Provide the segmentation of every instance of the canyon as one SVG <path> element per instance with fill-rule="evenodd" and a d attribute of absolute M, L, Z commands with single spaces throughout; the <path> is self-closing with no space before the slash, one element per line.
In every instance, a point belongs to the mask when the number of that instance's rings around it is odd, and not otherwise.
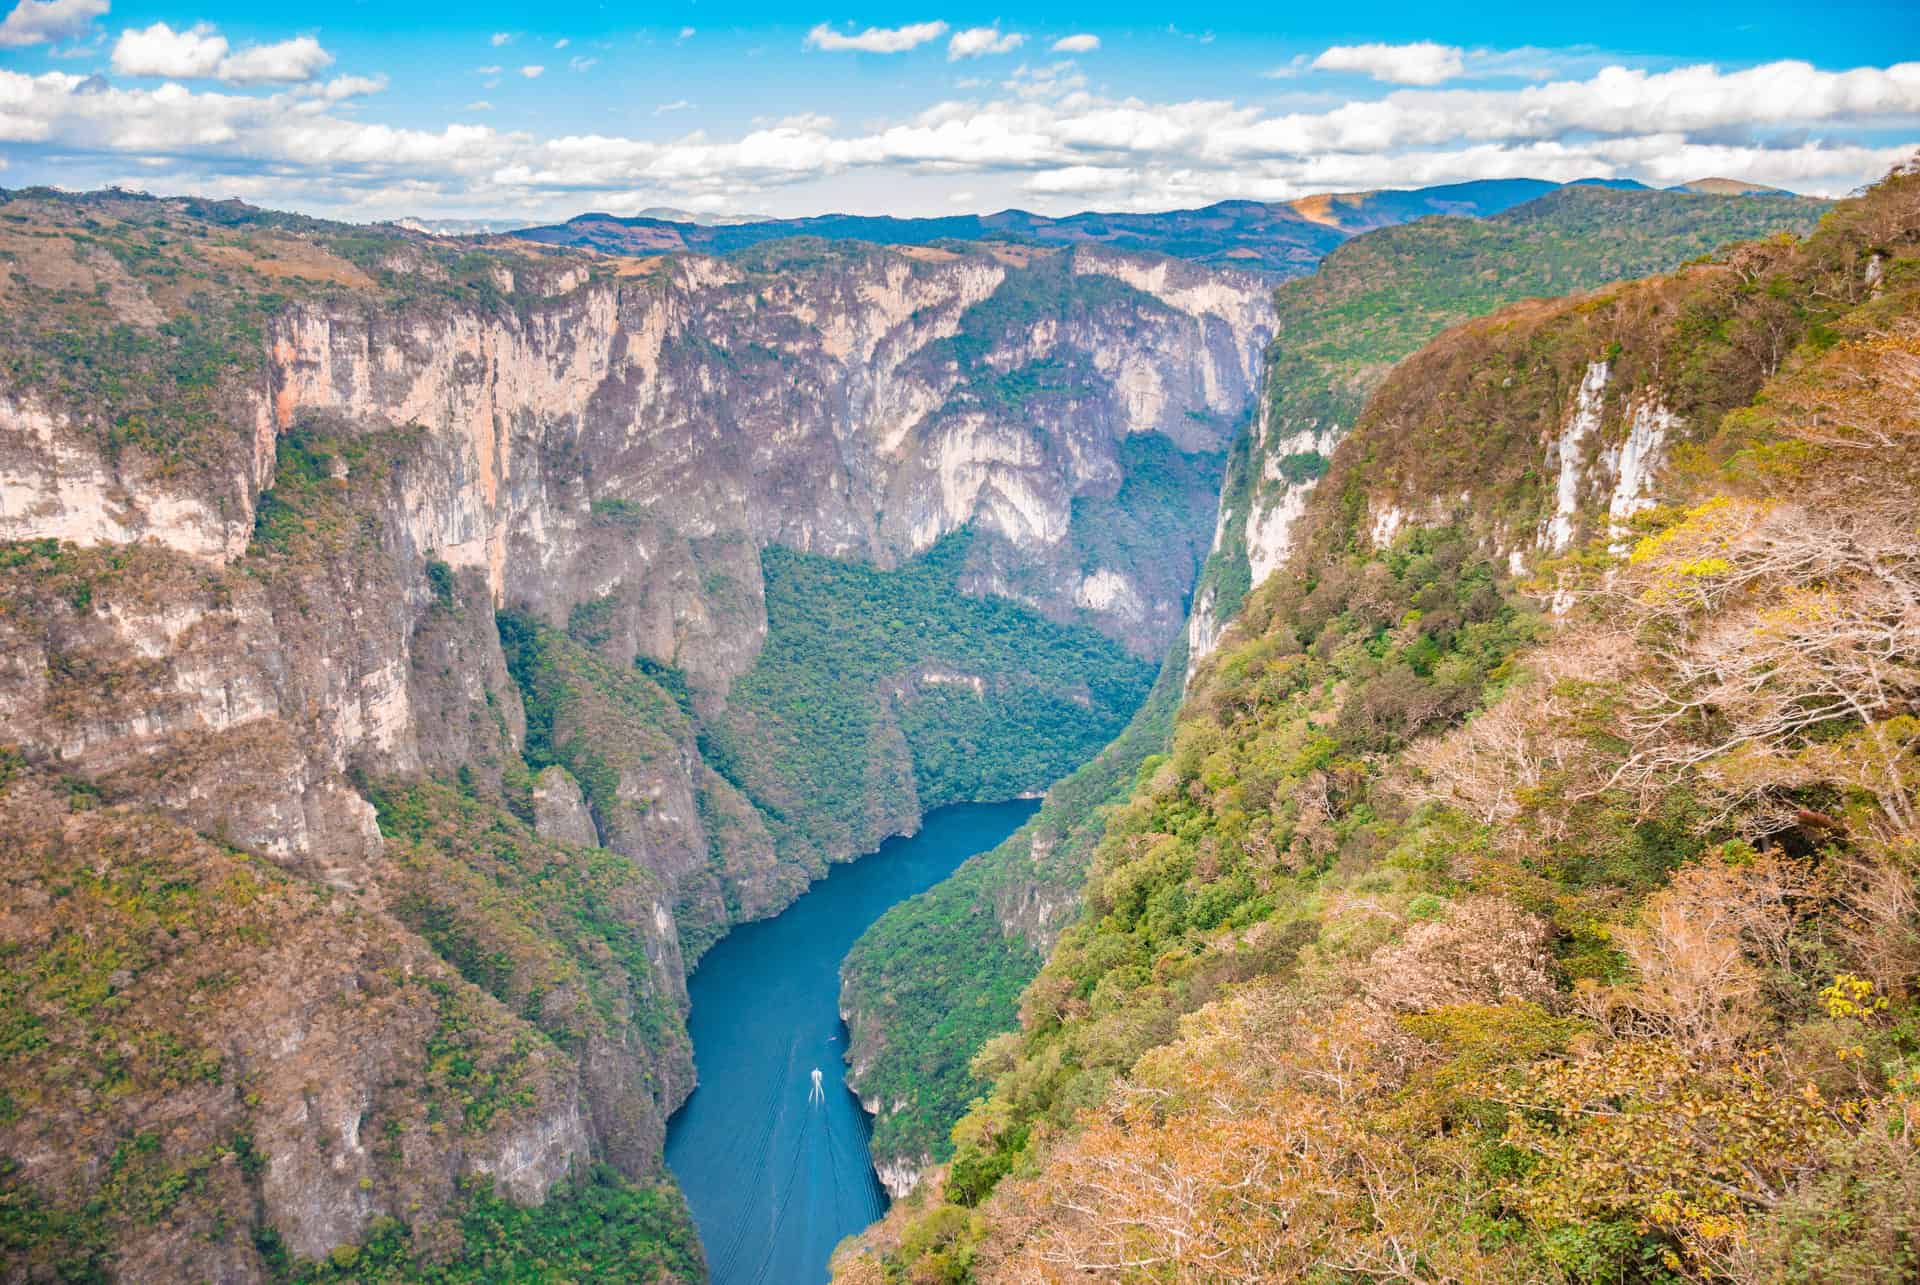
<path fill-rule="evenodd" d="M 1211 528 L 1219 465 L 1251 402 L 1270 327 L 1261 277 L 1105 250 L 778 248 L 732 261 L 691 256 L 635 262 L 521 245 L 482 249 L 187 203 L 36 195 L 5 202 L 8 379 L 0 409 L 0 535 L 8 540 L 0 697 L 21 804 L 78 790 L 98 808 L 18 851 L 10 950 L 60 939 L 59 873 L 108 832 L 214 845 L 179 880 L 200 904 L 236 862 L 256 861 L 288 916 L 341 915 L 379 936 L 379 949 L 288 937 L 285 967 L 341 982 L 275 1003 L 285 1025 L 197 1026 L 157 998 L 247 956 L 244 940 L 201 926 L 99 962 L 108 1007 L 202 1051 L 219 1107 L 181 1125 L 170 1071 L 147 1066 L 116 1094 L 75 1104 L 26 1087 L 5 1127 L 21 1181 L 59 1206 L 130 1136 L 157 1139 L 152 1165 L 169 1173 L 240 1135 L 259 1172 L 180 1204 L 160 1228 L 93 1228 L 95 1252 L 170 1254 L 225 1280 L 258 1274 L 245 1245 L 207 1245 L 207 1218 L 255 1224 L 297 1258 L 321 1258 L 405 1213 L 424 1244 L 463 1176 L 495 1175 L 499 1192 L 524 1203 L 599 1161 L 642 1183 L 658 1176 L 663 1122 L 693 1087 L 684 1023 L 686 967 L 728 924 L 774 914 L 834 862 L 913 828 L 928 805 L 904 739 L 1029 703 L 1100 742 L 1130 714 L 1137 680 L 1035 668 L 1022 647 L 1062 645 L 1131 676 L 1177 634 Z M 934 557 L 947 591 L 981 598 L 995 645 L 916 655 L 839 701 L 854 714 L 851 810 L 824 808 L 793 761 L 809 731 L 777 704 L 740 695 L 770 647 L 767 549 L 792 578 L 859 563 L 883 584 Z M 88 1010 L 34 1050 L 80 1067 L 121 1020 Z M 1074 759 L 1019 762 L 991 797 L 1042 789 Z M 350 1046 L 325 1035 L 338 1003 L 358 1014 Z M 352 1048 L 389 1050 L 398 1063 L 331 1061 Z M 130 373 L 151 381 L 133 408 L 114 391 Z M 444 1094 L 469 1100 L 444 1146 Z M 105 374 L 72 339 L 118 351 Z"/>
<path fill-rule="evenodd" d="M 941 1088 L 924 1096 L 886 1083 L 926 1031 L 883 1011 L 871 965 L 903 982 L 916 960 L 850 958 L 845 994 L 860 1094 L 884 1104 L 875 1157 L 904 1194 L 972 1092 L 963 1069 L 1072 919 L 1102 814 L 1165 742 L 1179 698 L 1254 584 L 1292 552 L 1292 527 L 1348 421 L 1297 422 L 1276 410 L 1274 275 L 1101 245 L 991 241 L 889 246 L 802 239 L 644 258 L 498 237 L 468 242 L 322 222 L 228 203 L 28 192 L 0 202 L 0 706 L 10 1022 L 0 1124 L 6 1183 L 57 1229 L 32 1252 L 56 1260 L 255 1281 L 287 1262 L 458 1254 L 489 1226 L 630 1190 L 664 1272 L 699 1274 L 676 1192 L 660 1177 L 665 1121 L 693 1090 L 686 973 L 731 925 L 775 915 L 835 863 L 913 830 L 931 807 L 1049 791 L 1046 805 L 1014 837 L 911 906 L 954 908 L 907 950 L 930 964 L 985 946 L 995 961 L 913 994 L 992 993 L 982 1029 L 946 1030 Z M 1526 458 L 1571 480 L 1548 534 L 1631 518 L 1683 413 L 1648 392 L 1619 420 L 1631 378 L 1595 375 L 1595 410 Z M 1368 490 L 1374 543 L 1431 518 L 1432 494 Z M 1673 197 L 1761 222 L 1810 221 L 1817 210 L 1744 198 Z M 1540 529 L 1516 524 L 1503 536 L 1526 563 Z M 1692 245 L 1678 236 L 1648 252 L 1676 263 Z"/>

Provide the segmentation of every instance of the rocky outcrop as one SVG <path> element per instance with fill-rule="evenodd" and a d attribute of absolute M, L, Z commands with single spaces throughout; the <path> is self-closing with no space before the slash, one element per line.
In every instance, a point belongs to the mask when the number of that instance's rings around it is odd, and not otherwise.
<path fill-rule="evenodd" d="M 766 543 L 890 565 L 965 525 L 980 533 L 972 589 L 1011 595 L 1060 619 L 1089 619 L 1147 656 L 1181 626 L 1194 559 L 1142 547 L 1116 562 L 1083 569 L 1074 518 L 1078 499 L 1115 494 L 1127 479 L 1121 446 L 1137 434 L 1162 433 L 1184 451 L 1218 451 L 1252 392 L 1263 344 L 1264 289 L 1257 277 L 1093 249 L 1035 256 L 852 248 L 804 264 L 753 267 L 698 257 L 657 261 L 645 276 L 616 277 L 576 259 L 508 259 L 498 270 L 513 307 L 396 307 L 351 291 L 298 303 L 270 323 L 264 387 L 234 389 L 224 432 L 231 467 L 184 497 L 144 478 L 137 453 L 112 456 L 95 436 L 16 391 L 0 471 L 8 533 L 120 544 L 137 539 L 182 555 L 164 574 L 179 587 L 163 606 L 126 597 L 62 624 L 75 638 L 20 638 L 0 707 L 27 749 L 94 776 L 171 759 L 164 802 L 203 827 L 347 882 L 379 842 L 344 773 L 446 772 L 469 758 L 510 755 L 519 735 L 517 704 L 484 626 L 487 602 L 516 605 L 558 625 L 584 603 L 604 608 L 598 649 L 617 665 L 640 655 L 676 665 L 713 701 L 753 662 L 766 627 L 757 552 Z M 278 433 L 357 444 L 328 453 L 326 466 L 376 540 L 316 579 L 192 581 L 245 553 Z M 691 756 L 675 772 L 620 787 L 649 819 L 599 818 L 602 837 L 679 878 L 706 861 Z M 156 685 L 122 691 L 113 708 L 47 725 L 46 644 L 145 659 Z M 424 578 L 431 563 L 476 580 L 465 615 L 435 612 Z M 472 718 L 478 700 L 500 717 Z"/>
<path fill-rule="evenodd" d="M 464 981 L 420 940 L 365 904 L 287 877 L 143 807 L 88 807 L 71 782 L 15 765 L 0 778 L 0 943 L 9 955 L 9 1010 L 28 1037 L 10 1047 L 5 1070 L 10 1109 L 0 1126 L 0 1149 L 19 1166 L 8 1175 L 51 1204 L 87 1205 L 115 1247 L 122 1279 L 264 1280 L 243 1228 L 271 1229 L 294 1255 L 312 1258 L 360 1238 L 375 1215 L 417 1217 L 424 1236 L 463 1180 L 487 1177 L 522 1201 L 538 1201 L 556 1180 L 586 1165 L 595 1147 L 569 1061 L 498 1002 Z M 77 1262 L 90 1251 L 85 1241 L 68 1246 Z"/>
<path fill-rule="evenodd" d="M 1609 373 L 1607 361 L 1590 362 L 1577 390 L 1565 428 L 1549 442 L 1546 465 L 1549 475 L 1555 479 L 1554 506 L 1550 515 L 1543 523 L 1539 542 L 1551 554 L 1563 553 L 1572 542 L 1581 499 L 1581 483 L 1586 463 L 1584 453 L 1588 439 L 1599 429 Z"/>
<path fill-rule="evenodd" d="M 1163 647 L 1188 586 L 1138 566 L 1104 568 L 1106 590 L 1089 595 L 1073 549 L 1073 500 L 1115 492 L 1125 477 L 1118 446 L 1133 434 L 1161 432 L 1186 451 L 1218 451 L 1252 394 L 1269 325 L 1259 280 L 1168 261 L 1084 250 L 1012 268 L 992 254 L 841 252 L 801 271 L 757 273 L 721 259 L 664 260 L 642 285 L 586 282 L 509 314 L 392 314 L 357 304 L 303 307 L 276 324 L 271 374 L 274 414 L 282 432 L 315 415 L 380 426 L 425 425 L 435 463 L 400 498 L 399 525 L 415 548 L 484 573 L 495 596 L 559 621 L 573 604 L 610 596 L 617 603 L 611 652 L 681 661 L 690 674 L 720 685 L 751 663 L 762 621 L 753 551 L 767 544 L 889 565 L 968 525 L 1012 549 L 1024 600 L 1063 620 L 1081 610 L 1144 655 Z M 1036 324 L 1024 303 L 1036 290 L 1057 294 Z M 738 587 L 731 595 L 709 589 L 722 576 Z"/>
<path fill-rule="evenodd" d="M 933 1163 L 931 1156 L 924 1155 L 915 1160 L 895 1159 L 878 1161 L 874 1170 L 893 1201 L 904 1200 L 920 1183 Z"/>
<path fill-rule="evenodd" d="M 151 539 L 207 562 L 222 565 L 242 554 L 252 535 L 254 499 L 271 478 L 274 459 L 272 424 L 264 397 L 254 395 L 231 411 L 238 428 L 226 468 L 186 478 L 146 460 L 123 458 L 97 448 L 91 436 L 68 413 L 50 407 L 23 389 L 0 389 L 0 540 L 55 538 L 81 544 L 130 543 Z"/>
<path fill-rule="evenodd" d="M 1099 628 L 1143 656 L 1176 636 L 1210 523 L 1192 487 L 1162 494 L 1137 445 L 1151 438 L 1185 483 L 1208 475 L 1250 399 L 1266 334 L 1259 278 L 1104 251 L 872 250 L 613 264 L 580 255 L 495 251 L 483 271 L 403 237 L 384 243 L 366 271 L 332 256 L 325 230 L 275 241 L 318 275 L 269 312 L 230 277 L 207 313 L 242 317 L 229 363 L 178 372 L 159 337 L 140 350 L 161 378 L 192 381 L 189 413 L 126 431 L 80 379 L 0 388 L 0 537 L 17 540 L 0 560 L 0 723 L 24 763 L 273 863 L 309 895 L 347 903 L 443 987 L 351 1030 L 326 995 L 372 986 L 349 944 L 291 936 L 280 998 L 251 992 L 222 1011 L 288 1014 L 236 1030 L 228 1055 L 255 1068 L 266 1222 L 306 1257 L 360 1237 L 378 1214 L 447 1208 L 463 1175 L 530 1202 L 592 1158 L 644 1179 L 657 1170 L 663 1121 L 693 1087 L 683 1028 L 685 960 L 732 922 L 776 911 L 844 849 L 798 850 L 708 757 L 701 732 L 757 658 L 768 627 L 760 555 L 769 545 L 892 567 L 964 527 L 974 533 L 962 586 Z M 448 1024 L 519 1058 L 513 1107 L 457 1133 L 373 1137 L 387 1092 Z M 508 670 L 495 611 L 579 636 L 604 674 L 560 701 Z M 69 322 L 151 326 L 189 305 L 159 276 L 115 283 L 118 316 Z M 898 736 L 873 750 L 902 780 L 871 808 L 874 825 L 908 830 L 918 819 L 910 753 Z M 167 220 L 182 254 L 253 253 L 175 208 L 112 215 Z M 988 690 L 981 675 L 933 665 L 901 691 Z M 563 763 L 530 780 L 522 760 L 536 728 Z M 430 1187 L 388 1190 L 393 1166 L 428 1175 Z"/>
<path fill-rule="evenodd" d="M 562 767 L 554 765 L 542 770 L 536 778 L 533 790 L 534 824 L 540 837 L 558 842 L 591 846 L 599 843 L 599 837 L 577 781 Z"/>

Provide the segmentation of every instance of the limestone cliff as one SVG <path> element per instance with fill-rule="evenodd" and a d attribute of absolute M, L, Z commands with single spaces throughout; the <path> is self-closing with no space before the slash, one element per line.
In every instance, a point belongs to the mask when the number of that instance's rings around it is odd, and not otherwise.
<path fill-rule="evenodd" d="M 255 1044 L 243 1010 L 209 1057 L 257 1088 L 258 1106 L 216 1092 L 236 1136 L 305 1111 L 351 1143 L 381 1085 L 400 1076 L 396 1138 L 427 1129 L 433 1094 L 388 1056 L 422 1021 L 513 1052 L 515 1085 L 457 1147 L 372 1149 L 369 1162 L 315 1164 L 297 1141 L 271 1147 L 231 1193 L 180 1218 L 254 1217 L 302 1256 L 360 1238 L 377 1216 L 406 1214 L 420 1240 L 466 1174 L 526 1201 L 596 1159 L 642 1181 L 657 1173 L 662 1122 L 692 1086 L 683 1026 L 685 957 L 734 920 L 778 911 L 821 867 L 916 819 L 913 781 L 826 838 L 794 822 L 808 795 L 779 795 L 739 749 L 753 750 L 757 715 L 731 698 L 768 636 L 763 552 L 775 547 L 893 569 L 966 532 L 960 585 L 1153 657 L 1177 634 L 1211 528 L 1211 481 L 1251 399 L 1267 331 L 1265 289 L 1256 277 L 1112 251 L 771 246 L 740 257 L 616 261 L 578 252 L 464 248 L 205 203 L 40 195 L 8 200 L 0 295 L 0 723 L 31 780 L 0 795 L 0 810 L 41 827 L 47 788 L 130 810 L 148 847 L 164 824 L 270 862 L 299 897 L 337 898 L 442 988 L 434 1013 L 365 1035 L 379 1054 L 325 1072 L 338 1101 L 301 1103 L 302 1063 L 285 1040 Z M 51 1139 L 45 1117 L 0 1112 L 0 1145 L 42 1156 L 22 1180 L 55 1204 L 73 1195 L 71 1166 L 103 1163 L 98 1146 Z M 998 673 L 920 666 L 874 695 L 911 729 L 914 702 L 949 689 L 985 700 L 1024 677 L 1017 661 Z M 52 888 L 64 861 L 112 876 L 146 851 L 109 842 L 83 826 L 20 878 Z M 160 1133 L 168 1164 L 236 1142 Z M 156 1234 L 116 1222 L 107 1234 L 128 1254 L 158 1252 Z M 344 945 L 292 938 L 286 967 L 297 971 Z M 59 933 L 28 921 L 15 936 L 31 957 Z M 162 1117 L 179 1105 L 161 1078 L 141 1109 Z M 259 1264 L 238 1250 L 219 1274 L 247 1280 Z M 534 782 L 522 760 L 535 744 L 555 763 Z M 503 649 L 497 610 L 521 632 Z M 420 1166 L 427 1188 L 393 1185 Z"/>
<path fill-rule="evenodd" d="M 1188 636 L 1193 665 L 1212 651 L 1244 594 L 1284 562 L 1335 444 L 1353 428 L 1367 398 L 1399 362 L 1452 324 L 1530 296 L 1558 295 L 1671 268 L 1742 238 L 1811 230 L 1826 204 L 1801 198 L 1769 204 L 1701 193 L 1613 191 L 1576 184 L 1483 219 L 1438 218 L 1364 233 L 1333 251 L 1312 277 L 1281 284 L 1276 291 L 1276 338 L 1269 353 L 1258 417 L 1232 459 L 1209 569 L 1198 589 Z M 1626 467 L 1646 475 L 1636 457 Z"/>

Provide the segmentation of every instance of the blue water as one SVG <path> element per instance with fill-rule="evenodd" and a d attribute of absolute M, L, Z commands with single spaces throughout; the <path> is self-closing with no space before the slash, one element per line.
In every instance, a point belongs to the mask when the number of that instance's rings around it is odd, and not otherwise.
<path fill-rule="evenodd" d="M 945 807 L 928 815 L 918 835 L 886 841 L 877 852 L 837 866 L 779 917 L 736 928 L 704 956 L 690 982 L 689 1024 L 700 1086 L 669 1123 L 665 1158 L 684 1191 L 704 1243 L 715 1285 L 815 1285 L 828 1279 L 828 1261 L 835 1244 L 884 1214 L 887 1198 L 873 1171 L 868 1148 L 870 1122 L 843 1081 L 846 1032 L 838 1014 L 839 966 L 858 936 L 889 907 L 940 882 L 968 857 L 997 845 L 1035 811 L 1035 801 Z M 814 1098 L 810 1073 L 821 1071 L 823 1092 Z"/>

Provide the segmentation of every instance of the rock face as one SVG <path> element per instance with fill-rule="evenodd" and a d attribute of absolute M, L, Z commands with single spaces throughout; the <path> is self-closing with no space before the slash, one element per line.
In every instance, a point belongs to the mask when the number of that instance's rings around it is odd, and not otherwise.
<path fill-rule="evenodd" d="M 1230 468 L 1208 571 L 1199 584 L 1188 640 L 1191 664 L 1198 666 L 1213 649 L 1243 595 L 1283 563 L 1335 444 L 1354 428 L 1367 398 L 1398 363 L 1453 324 L 1525 298 L 1557 295 L 1634 275 L 1668 270 L 1736 240 L 1811 229 L 1825 205 L 1807 200 L 1769 205 L 1734 196 L 1618 191 L 1576 184 L 1483 219 L 1431 219 L 1365 232 L 1332 251 L 1313 276 L 1276 287 L 1276 338 L 1269 355 L 1258 420 Z M 1651 475 L 1630 448 L 1614 466 L 1637 503 Z M 1592 463 L 1577 446 L 1549 460 L 1550 475 L 1559 479 L 1561 464 L 1585 471 Z M 1642 439 L 1653 456 L 1673 428 L 1650 413 Z M 1549 541 L 1571 539 L 1557 511 L 1548 517 Z"/>
<path fill-rule="evenodd" d="M 246 240 L 184 206 L 105 199 L 87 206 L 109 237 L 168 247 L 173 272 L 130 278 L 114 257 L 77 248 L 0 278 L 9 345 L 23 353 L 87 327 L 130 326 L 143 371 L 182 394 L 130 428 L 80 372 L 0 386 L 0 541 L 0 692 L 6 751 L 47 776 L 272 863 L 305 896 L 342 898 L 455 999 L 420 1000 L 348 1038 L 341 1014 L 298 989 L 220 1001 L 237 1025 L 221 1057 L 254 1066 L 261 1097 L 248 1118 L 266 1158 L 251 1190 L 287 1247 L 310 1257 L 361 1237 L 376 1215 L 446 1209 L 463 1174 L 533 1202 L 591 1157 L 642 1179 L 658 1171 L 662 1122 L 693 1087 L 684 1033 L 684 956 L 733 921 L 778 911 L 836 851 L 781 850 L 758 808 L 708 761 L 691 710 L 722 710 L 768 631 L 760 552 L 771 545 L 890 567 L 967 528 L 966 592 L 1010 597 L 1060 622 L 1087 622 L 1143 657 L 1177 637 L 1212 520 L 1204 505 L 1136 503 L 1155 523 L 1103 519 L 1167 451 L 1214 471 L 1251 403 L 1267 332 L 1265 285 L 1252 275 L 1103 250 L 773 248 L 733 261 L 695 256 L 617 264 L 571 252 L 494 251 L 478 266 L 414 239 L 356 240 L 323 225 L 274 224 Z M 518 1103 L 429 1156 L 367 1137 L 367 1121 L 457 1001 L 462 1022 L 523 1059 Z M 600 667 L 587 697 L 550 701 L 536 678 L 509 672 L 495 611 L 554 628 L 593 613 L 593 642 L 565 662 Z M 291 939 L 283 971 L 323 990 L 358 949 L 313 936 Z M 199 314 L 229 323 L 224 360 L 183 367 L 177 335 Z M 51 199 L 10 203 L 60 247 L 80 208 Z M 530 721 L 547 744 L 587 745 L 586 756 L 526 778 Z M 55 1143 L 29 1181 L 58 1193 L 79 1153 Z M 170 282 L 209 278 L 219 264 L 224 294 L 190 297 Z M 437 1186 L 401 1191 L 390 1176 L 418 1162 Z M 679 706 L 635 662 L 684 677 Z M 314 1061 L 327 1048 L 362 1050 L 350 1064 Z M 929 668 L 920 686 L 951 686 L 957 676 Z M 910 781 L 896 825 L 916 822 Z"/>
<path fill-rule="evenodd" d="M 536 779 L 533 792 L 536 831 L 543 838 L 559 842 L 591 846 L 599 843 L 599 837 L 578 783 L 562 766 L 554 765 L 543 769 Z"/>
<path fill-rule="evenodd" d="M 744 267 L 714 258 L 659 260 L 640 278 L 607 280 L 566 259 L 502 267 L 520 305 L 509 310 L 398 308 L 351 293 L 299 304 L 270 321 L 264 387 L 237 389 L 228 410 L 230 466 L 184 495 L 99 447 L 82 426 L 17 389 L 3 402 L 0 531 L 11 537 L 160 545 L 180 591 L 77 618 L 59 645 L 140 657 L 158 684 L 107 711 L 49 726 L 42 641 L 15 637 L 0 710 L 26 751 L 101 776 L 196 740 L 196 767 L 176 772 L 164 801 L 201 826 L 344 880 L 379 846 L 370 811 L 343 784 L 348 766 L 377 774 L 446 770 L 470 757 L 465 712 L 476 697 L 505 710 L 509 747 L 518 711 L 482 614 L 489 599 L 561 624 L 580 603 L 610 602 L 601 653 L 617 664 L 641 655 L 676 665 L 717 700 L 754 659 L 766 626 L 756 551 L 769 543 L 888 566 L 966 525 L 980 532 L 973 588 L 1011 595 L 1059 619 L 1089 619 L 1142 655 L 1154 655 L 1182 625 L 1193 567 L 1179 557 L 1086 567 L 1075 537 L 1075 500 L 1114 494 L 1125 480 L 1121 447 L 1131 436 L 1159 432 L 1185 451 L 1222 451 L 1252 395 L 1266 332 L 1261 282 L 1173 261 L 1089 250 L 1034 256 L 852 248 L 805 266 Z M 323 430 L 339 438 L 398 443 L 373 480 L 341 475 L 382 548 L 357 551 L 329 585 L 218 579 L 244 553 L 279 435 Z M 423 569 L 431 561 L 475 578 L 475 637 L 435 635 Z M 670 798 L 651 815 L 691 814 L 691 764 Z"/>
<path fill-rule="evenodd" d="M 133 1215 L 117 1243 L 123 1279 L 265 1280 L 245 1235 L 207 1235 L 225 1219 L 247 1224 L 257 1201 L 268 1227 L 295 1256 L 318 1257 L 361 1236 L 373 1215 L 444 1208 L 462 1179 L 488 1176 L 513 1197 L 532 1202 L 596 1152 L 579 1085 L 564 1054 L 527 1034 L 497 1000 L 476 990 L 392 919 L 303 883 L 139 807 L 74 808 L 68 782 L 15 766 L 0 798 L 0 942 L 8 953 L 12 1010 L 29 1036 L 8 1053 L 9 1114 L 0 1141 L 37 1199 L 56 1206 L 97 1201 L 107 1220 Z M 511 1086 L 515 1107 L 461 1115 L 443 1056 L 454 1038 L 472 1070 Z M 121 1051 L 103 1070 L 94 1059 L 100 1041 Z"/>
<path fill-rule="evenodd" d="M 754 271 L 720 259 L 665 259 L 641 284 L 548 282 L 555 295 L 514 315 L 394 315 L 369 306 L 303 307 L 275 324 L 271 376 L 275 423 L 284 432 L 308 417 L 427 428 L 431 465 L 401 493 L 398 523 L 413 546 L 484 574 L 495 597 L 557 618 L 572 604 L 610 595 L 619 602 L 616 651 L 682 661 L 687 671 L 720 683 L 751 664 L 760 604 L 753 552 L 767 544 L 888 565 L 969 524 L 1015 550 L 1027 601 L 1063 618 L 1078 608 L 1146 655 L 1164 644 L 1184 588 L 1127 568 L 1100 568 L 1111 588 L 1089 596 L 1072 548 L 1073 499 L 1111 493 L 1124 481 L 1117 447 L 1131 435 L 1159 431 L 1185 451 L 1221 451 L 1252 396 L 1267 329 L 1264 292 L 1257 278 L 1102 252 L 1064 252 L 1020 267 L 989 254 L 893 253 L 858 249 L 796 271 Z M 732 598 L 702 588 L 715 573 L 739 580 Z M 1032 318 L 1031 297 L 1041 291 L 1066 302 Z"/>

